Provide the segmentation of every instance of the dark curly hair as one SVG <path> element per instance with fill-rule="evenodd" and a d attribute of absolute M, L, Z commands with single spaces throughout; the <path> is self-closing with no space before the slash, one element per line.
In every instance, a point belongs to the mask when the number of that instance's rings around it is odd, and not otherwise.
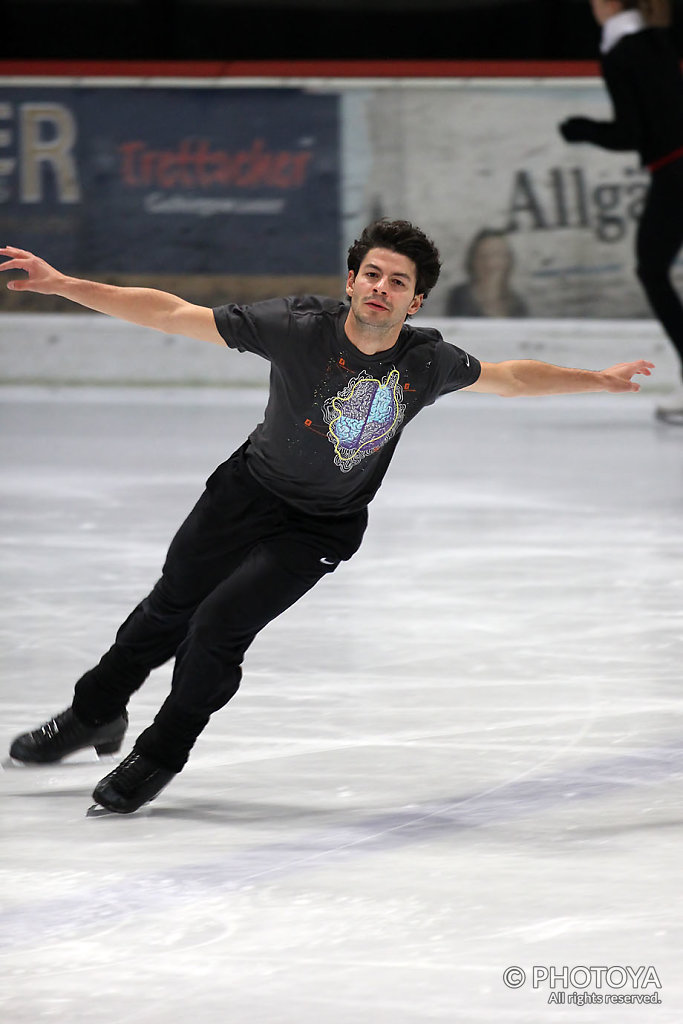
<path fill-rule="evenodd" d="M 416 268 L 416 283 L 415 294 L 420 294 L 426 297 L 438 281 L 441 265 L 439 253 L 433 241 L 426 236 L 424 232 L 406 220 L 391 220 L 383 218 L 365 227 L 359 239 L 354 242 L 348 251 L 347 268 L 357 274 L 363 260 L 372 248 L 383 248 L 396 252 L 412 260 Z"/>

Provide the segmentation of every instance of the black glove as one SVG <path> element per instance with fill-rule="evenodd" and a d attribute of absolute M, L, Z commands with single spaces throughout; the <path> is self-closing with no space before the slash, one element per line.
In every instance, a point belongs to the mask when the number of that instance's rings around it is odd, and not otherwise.
<path fill-rule="evenodd" d="M 563 121 L 559 126 L 559 130 L 566 142 L 577 142 L 588 141 L 593 133 L 591 131 L 593 123 L 591 119 L 584 117 L 571 117 Z"/>

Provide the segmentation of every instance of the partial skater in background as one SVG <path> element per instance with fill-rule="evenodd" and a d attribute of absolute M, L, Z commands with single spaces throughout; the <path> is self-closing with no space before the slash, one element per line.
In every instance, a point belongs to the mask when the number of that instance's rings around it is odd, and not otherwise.
<path fill-rule="evenodd" d="M 589 142 L 610 150 L 638 152 L 642 163 L 650 172 L 650 184 L 636 236 L 637 273 L 654 313 L 673 344 L 679 359 L 679 385 L 657 408 L 657 416 L 664 421 L 683 424 L 683 304 L 672 283 L 671 270 L 683 243 L 683 82 L 680 61 L 667 28 L 667 8 L 656 0 L 649 0 L 641 12 L 638 0 L 590 0 L 597 23 L 602 26 L 601 55 L 602 74 L 613 104 L 614 121 L 604 122 L 582 117 L 571 117 L 560 124 L 560 132 L 568 143 Z"/>
<path fill-rule="evenodd" d="M 455 285 L 448 294 L 445 315 L 457 317 L 528 317 L 528 310 L 524 300 L 509 287 L 514 264 L 514 256 L 505 231 L 486 228 L 478 232 L 470 242 L 465 259 L 466 281 Z"/>

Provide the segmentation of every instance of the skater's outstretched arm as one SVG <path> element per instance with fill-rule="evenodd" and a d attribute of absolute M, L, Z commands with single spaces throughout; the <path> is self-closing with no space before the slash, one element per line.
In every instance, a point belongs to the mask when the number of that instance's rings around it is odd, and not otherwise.
<path fill-rule="evenodd" d="M 0 247 L 0 255 L 8 258 L 0 264 L 0 271 L 15 270 L 26 271 L 26 277 L 8 281 L 7 286 L 12 291 L 26 291 L 60 296 L 96 311 L 169 334 L 178 334 L 225 346 L 225 342 L 217 330 L 212 309 L 188 302 L 173 294 L 152 288 L 123 287 L 72 277 L 63 274 L 33 253 L 11 246 Z"/>
<path fill-rule="evenodd" d="M 640 385 L 631 379 L 638 373 L 649 377 L 655 364 L 642 360 L 617 364 L 601 371 L 569 368 L 534 360 L 511 360 L 498 363 L 482 363 L 481 374 L 477 382 L 462 390 L 496 394 L 503 397 L 536 396 L 598 392 L 619 393 L 640 391 Z"/>

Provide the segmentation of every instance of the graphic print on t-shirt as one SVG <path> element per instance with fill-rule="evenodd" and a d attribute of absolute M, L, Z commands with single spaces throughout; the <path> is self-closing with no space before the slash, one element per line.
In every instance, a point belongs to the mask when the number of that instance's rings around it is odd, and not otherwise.
<path fill-rule="evenodd" d="M 393 437 L 403 421 L 405 409 L 399 371 L 394 369 L 382 380 L 373 377 L 365 370 L 355 377 L 335 396 L 327 400 L 323 408 L 324 421 L 328 426 L 328 439 L 334 447 L 334 463 L 343 472 L 347 472 L 385 444 Z"/>

